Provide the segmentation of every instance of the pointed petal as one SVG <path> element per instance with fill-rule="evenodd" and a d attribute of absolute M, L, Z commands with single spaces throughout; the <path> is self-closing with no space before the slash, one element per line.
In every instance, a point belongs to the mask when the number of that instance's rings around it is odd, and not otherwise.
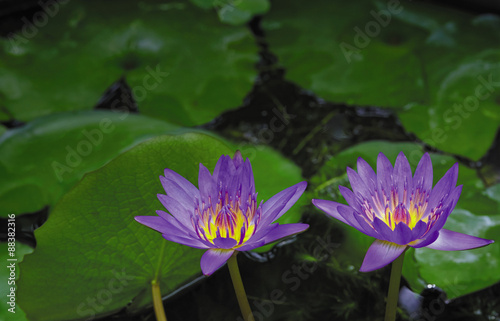
<path fill-rule="evenodd" d="M 184 237 L 173 234 L 162 234 L 162 235 L 166 240 L 191 247 L 201 249 L 206 249 L 211 247 L 205 244 L 200 240 L 198 239 Z"/>
<path fill-rule="evenodd" d="M 393 185 L 397 188 L 397 192 L 399 197 L 399 202 L 409 206 L 409 201 L 412 189 L 413 188 L 412 173 L 410 165 L 406 157 L 403 152 L 400 152 L 396 160 L 394 168 L 393 177 Z"/>
<path fill-rule="evenodd" d="M 365 217 L 353 211 L 354 215 L 349 216 L 354 218 L 360 227 L 359 231 L 360 231 L 365 234 L 372 237 L 378 238 L 380 237 L 379 233 L 375 230 L 373 226 L 373 222 L 369 223 Z M 340 214 L 344 216 L 345 219 L 348 211 L 348 207 L 340 207 L 339 205 L 338 209 Z M 350 225 L 353 226 L 355 225 Z"/>
<path fill-rule="evenodd" d="M 419 162 L 417 166 L 413 180 L 413 185 L 415 189 L 418 187 L 423 191 L 431 192 L 433 181 L 433 172 L 432 163 L 429 154 L 425 153 Z"/>
<path fill-rule="evenodd" d="M 339 190 L 340 192 L 347 202 L 355 211 L 360 212 L 361 212 L 361 207 L 357 198 L 351 190 L 343 186 L 339 186 Z"/>
<path fill-rule="evenodd" d="M 179 202 L 188 206 L 194 204 L 195 197 L 199 194 L 198 190 L 194 191 L 187 191 L 182 188 L 178 183 L 178 182 L 160 175 L 160 180 L 163 187 L 167 195 L 175 199 Z"/>
<path fill-rule="evenodd" d="M 414 248 L 418 248 L 425 247 L 430 244 L 434 242 L 438 237 L 439 236 L 439 232 L 434 232 L 432 233 L 427 233 L 425 237 L 421 239 L 418 239 L 414 241 L 410 242 L 409 246 L 413 247 Z"/>
<path fill-rule="evenodd" d="M 217 237 L 213 239 L 213 244 L 214 242 L 215 247 L 222 249 L 229 249 L 233 247 L 237 244 L 237 241 L 235 240 L 236 239 L 228 238 Z"/>
<path fill-rule="evenodd" d="M 336 219 L 346 224 L 351 225 L 350 221 L 346 219 L 338 212 L 337 207 L 340 206 L 346 206 L 343 204 L 341 204 L 333 201 L 317 199 L 313 199 L 312 202 L 317 208 Z M 356 221 L 356 228 L 360 227 L 359 226 Z"/>
<path fill-rule="evenodd" d="M 379 239 L 384 240 L 390 242 L 395 242 L 395 234 L 393 230 L 384 222 L 378 218 L 376 217 L 375 216 L 373 223 L 374 228 L 379 234 L 380 235 L 376 237 Z"/>
<path fill-rule="evenodd" d="M 208 198 L 210 197 L 212 201 L 212 205 L 218 201 L 216 200 L 217 194 L 217 184 L 207 168 L 201 163 L 199 165 L 199 173 L 198 182 L 201 200 L 200 201 L 208 202 Z"/>
<path fill-rule="evenodd" d="M 453 210 L 460 196 L 462 189 L 462 185 L 458 185 L 460 186 L 455 187 L 451 193 L 445 201 L 445 204 L 441 210 L 441 214 L 431 227 L 428 233 L 429 234 L 440 231 L 446 223 L 447 219 Z"/>
<path fill-rule="evenodd" d="M 359 174 L 349 167 L 347 167 L 347 173 L 354 195 L 359 196 L 357 197 L 361 196 L 365 198 L 370 198 L 371 192 L 363 180 L 359 175 Z"/>
<path fill-rule="evenodd" d="M 394 238 L 391 240 L 395 243 L 402 245 L 406 245 L 412 241 L 412 231 L 404 222 L 400 222 L 395 226 L 394 233 Z"/>
<path fill-rule="evenodd" d="M 266 244 L 264 240 L 259 240 L 261 241 L 254 242 L 248 241 L 243 245 L 240 247 L 239 247 L 235 249 L 242 252 L 252 250 L 256 248 L 260 247 Z"/>
<path fill-rule="evenodd" d="M 228 186 L 228 190 L 231 192 L 241 191 L 241 196 L 245 202 L 248 198 L 248 196 L 255 193 L 255 189 L 253 173 L 251 165 L 249 161 L 246 161 L 238 167 Z"/>
<path fill-rule="evenodd" d="M 458 163 L 455 163 L 451 169 L 447 171 L 447 172 L 438 182 L 432 190 L 431 195 L 430 193 L 428 205 L 425 213 L 422 218 L 424 218 L 428 215 L 433 208 L 437 207 L 440 202 L 444 202 L 447 196 L 451 193 L 452 189 L 456 186 L 458 175 Z"/>
<path fill-rule="evenodd" d="M 180 222 L 173 216 L 166 212 L 165 211 L 157 210 L 156 212 L 158 215 L 160 217 L 168 223 L 166 224 L 170 224 L 181 231 L 186 232 L 182 235 L 188 235 L 191 233 L 195 233 L 194 229 L 192 225 L 188 228 L 185 226 Z"/>
<path fill-rule="evenodd" d="M 361 272 L 369 272 L 383 267 L 387 265 L 393 261 L 397 258 L 403 253 L 407 246 L 379 240 L 375 240 L 370 247 L 367 252 L 365 256 L 364 260 L 360 269 Z"/>
<path fill-rule="evenodd" d="M 258 225 L 255 234 L 250 237 L 244 244 L 244 245 L 248 244 L 252 242 L 259 242 L 264 239 L 265 236 L 279 225 L 278 223 L 274 223 L 269 225 L 265 226 L 261 224 Z"/>
<path fill-rule="evenodd" d="M 189 204 L 192 206 L 190 208 L 186 207 L 185 204 L 180 203 L 180 202 L 172 197 L 167 195 L 159 194 L 157 196 L 162 204 L 172 216 L 173 216 L 188 229 L 194 228 L 191 222 L 191 216 L 193 212 L 193 204 Z M 163 214 L 158 214 L 161 216 Z"/>
<path fill-rule="evenodd" d="M 294 185 L 278 193 L 272 197 L 262 205 L 262 212 L 263 218 L 260 224 L 266 225 L 276 220 L 283 215 L 287 210 L 293 206 L 303 193 L 307 186 L 307 182 L 304 181 Z"/>
<path fill-rule="evenodd" d="M 165 169 L 164 172 L 165 178 L 175 183 L 188 195 L 193 197 L 199 193 L 197 188 L 189 181 L 185 178 L 172 170 L 168 169 Z"/>
<path fill-rule="evenodd" d="M 485 246 L 490 244 L 494 242 L 494 241 L 473 236 L 449 230 L 445 229 L 440 229 L 438 238 L 426 247 L 438 250 L 452 251 L 472 249 Z"/>
<path fill-rule="evenodd" d="M 187 235 L 179 229 L 168 222 L 162 218 L 158 216 L 137 216 L 133 218 L 138 222 L 150 228 L 162 233 L 172 233 L 183 236 Z"/>
<path fill-rule="evenodd" d="M 238 150 L 237 150 L 234 155 L 232 159 L 234 165 L 236 169 L 244 162 L 241 152 Z"/>
<path fill-rule="evenodd" d="M 222 183 L 222 187 L 224 188 L 230 184 L 230 181 L 234 175 L 236 171 L 233 161 L 230 156 L 224 155 L 219 158 L 219 159 L 216 165 L 212 176 L 216 184 Z"/>
<path fill-rule="evenodd" d="M 359 175 L 363 180 L 369 189 L 374 190 L 377 188 L 377 178 L 375 173 L 371 166 L 364 160 L 360 157 L 359 157 L 357 161 L 357 170 L 359 174 Z"/>
<path fill-rule="evenodd" d="M 294 223 L 296 224 L 288 224 L 280 225 L 278 226 L 267 234 L 264 238 L 265 244 L 273 242 L 285 237 L 300 233 L 301 232 L 305 231 L 309 226 L 308 224 L 298 223 Z"/>
<path fill-rule="evenodd" d="M 388 196 L 390 192 L 392 186 L 392 182 L 393 168 L 391 163 L 383 153 L 379 153 L 377 160 L 377 188 L 380 192 L 384 191 L 384 193 Z"/>
<path fill-rule="evenodd" d="M 417 240 L 421 238 L 427 229 L 427 225 L 426 223 L 422 221 L 418 221 L 415 226 L 412 230 L 412 240 Z"/>
<path fill-rule="evenodd" d="M 208 276 L 212 274 L 224 264 L 231 256 L 234 252 L 234 250 L 214 249 L 208 249 L 203 255 L 200 263 L 202 271 L 204 275 Z"/>
<path fill-rule="evenodd" d="M 313 199 L 313 203 L 315 206 L 334 218 L 354 228 L 363 233 L 374 237 L 377 235 L 373 229 L 368 224 L 362 216 L 354 211 L 351 207 L 332 201 L 325 200 Z"/>
<path fill-rule="evenodd" d="M 460 186 L 455 187 L 450 194 L 447 199 L 444 206 L 450 214 L 452 212 L 456 205 L 460 197 L 462 191 L 463 185 L 458 185 Z"/>
<path fill-rule="evenodd" d="M 445 199 L 443 207 L 441 209 L 441 213 L 437 221 L 433 224 L 428 233 L 438 232 L 442 229 L 446 222 L 449 216 L 453 210 L 460 196 L 462 189 L 463 184 L 455 187 L 449 196 Z"/>

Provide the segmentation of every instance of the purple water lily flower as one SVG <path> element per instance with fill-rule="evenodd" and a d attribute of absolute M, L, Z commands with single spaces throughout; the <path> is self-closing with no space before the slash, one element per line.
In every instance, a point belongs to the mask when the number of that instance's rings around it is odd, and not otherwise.
<path fill-rule="evenodd" d="M 457 162 L 432 189 L 433 173 L 430 156 L 426 153 L 421 159 L 413 177 L 409 163 L 402 151 L 397 158 L 394 168 L 385 155 L 380 153 L 377 160 L 377 175 L 364 159 L 358 158 L 357 165 L 358 173 L 347 167 L 347 173 L 353 191 L 340 185 L 339 190 L 350 206 L 331 201 L 314 199 L 314 205 L 329 215 L 376 239 L 367 252 L 360 270 L 366 272 L 381 268 L 392 262 L 409 247 L 417 248 L 424 247 L 440 250 L 463 250 L 477 248 L 494 242 L 442 228 L 457 202 L 462 190 L 462 185 L 456 186 L 458 175 L 458 166 Z"/>
<path fill-rule="evenodd" d="M 198 189 L 186 179 L 170 169 L 165 169 L 164 176 L 159 177 L 167 195 L 158 194 L 158 198 L 169 213 L 160 210 L 156 211 L 159 216 L 135 216 L 136 221 L 162 233 L 164 239 L 196 248 L 208 249 L 201 258 L 201 267 L 203 274 L 210 275 L 227 261 L 235 251 L 248 251 L 290 235 L 304 231 L 309 225 L 300 223 L 280 225 L 273 222 L 283 215 L 299 198 L 307 186 L 307 182 L 301 182 L 278 193 L 264 203 L 258 204 L 250 160 L 243 161 L 241 153 L 237 151 L 233 158 L 224 155 L 219 158 L 212 175 L 206 167 L 200 163 Z"/>

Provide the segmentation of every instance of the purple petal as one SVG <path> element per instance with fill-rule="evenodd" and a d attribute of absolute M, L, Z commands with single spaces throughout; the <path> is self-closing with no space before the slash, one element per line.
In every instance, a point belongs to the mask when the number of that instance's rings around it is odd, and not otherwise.
<path fill-rule="evenodd" d="M 173 216 L 166 212 L 165 211 L 157 210 L 156 213 L 164 220 L 169 224 L 173 225 L 176 228 L 182 231 L 190 231 L 185 233 L 186 235 L 190 232 L 194 232 L 194 229 L 191 225 L 191 228 L 187 228 L 181 223 L 177 220 Z M 149 216 L 145 216 L 143 217 L 147 217 Z"/>
<path fill-rule="evenodd" d="M 199 166 L 199 173 L 198 182 L 201 201 L 208 202 L 208 198 L 210 197 L 212 201 L 212 205 L 216 204 L 217 192 L 217 183 L 211 175 L 209 171 L 204 165 L 200 163 Z"/>
<path fill-rule="evenodd" d="M 410 246 L 414 248 L 418 248 L 425 247 L 434 242 L 438 237 L 439 236 L 439 232 L 435 232 L 433 233 L 427 233 L 425 237 L 421 239 L 416 240 L 411 242 L 409 245 Z"/>
<path fill-rule="evenodd" d="M 228 190 L 236 192 L 239 191 L 241 192 L 241 196 L 245 202 L 248 198 L 248 195 L 255 194 L 255 189 L 253 173 L 251 165 L 249 161 L 247 161 L 240 165 L 233 176 L 231 181 L 228 186 Z M 246 209 L 245 204 L 241 204 Z"/>
<path fill-rule="evenodd" d="M 447 172 L 438 182 L 432 190 L 429 199 L 428 205 L 426 211 L 423 216 L 424 219 L 430 212 L 434 208 L 439 205 L 439 203 L 444 201 L 446 197 L 450 194 L 452 190 L 455 186 L 457 182 L 458 174 L 458 163 L 455 163 L 451 169 L 447 171 Z"/>
<path fill-rule="evenodd" d="M 373 223 L 374 229 L 381 235 L 376 238 L 391 242 L 395 242 L 395 234 L 387 224 L 381 220 L 379 218 L 375 217 Z"/>
<path fill-rule="evenodd" d="M 200 194 L 197 189 L 196 192 L 189 192 L 183 189 L 178 183 L 178 182 L 160 175 L 160 180 L 163 187 L 167 195 L 175 199 L 179 202 L 188 206 L 194 204 L 195 197 Z"/>
<path fill-rule="evenodd" d="M 428 248 L 439 250 L 451 251 L 472 249 L 485 246 L 495 242 L 492 240 L 485 239 L 445 229 L 441 229 L 439 232 L 439 237 L 431 244 L 427 245 Z"/>
<path fill-rule="evenodd" d="M 136 216 L 135 220 L 144 225 L 162 233 L 163 237 L 166 239 L 174 242 L 192 247 L 206 249 L 204 248 L 210 248 L 200 240 L 196 238 L 191 237 L 184 231 L 176 227 L 169 222 L 160 217 L 156 216 Z M 172 221 L 175 218 L 171 217 Z"/>
<path fill-rule="evenodd" d="M 223 188 L 227 187 L 231 182 L 230 181 L 234 175 L 236 171 L 233 161 L 230 156 L 224 155 L 219 158 L 219 159 L 216 165 L 212 176 L 214 180 L 218 185 L 221 181 Z"/>
<path fill-rule="evenodd" d="M 443 210 L 440 215 L 435 222 L 431 223 L 428 222 L 428 226 L 430 224 L 431 226 L 428 232 L 426 233 L 429 235 L 433 233 L 439 232 L 442 229 L 445 224 L 447 219 L 451 213 L 450 212 L 446 212 Z"/>
<path fill-rule="evenodd" d="M 460 196 L 462 189 L 462 185 L 456 186 L 446 200 L 446 205 L 443 205 L 443 208 L 441 209 L 441 213 L 436 222 L 434 222 L 428 233 L 438 232 L 442 229 L 446 222 L 449 216 L 453 210 Z"/>
<path fill-rule="evenodd" d="M 260 224 L 267 225 L 272 222 L 273 222 L 283 215 L 291 206 L 293 206 L 303 193 L 307 186 L 307 182 L 304 181 L 294 185 L 278 193 L 272 197 L 262 205 L 262 214 L 263 218 Z"/>
<path fill-rule="evenodd" d="M 237 244 L 237 241 L 236 240 L 232 238 L 227 238 L 217 237 L 213 239 L 213 244 L 214 242 L 215 247 L 222 249 L 229 249 L 233 247 Z"/>
<path fill-rule="evenodd" d="M 359 157 L 357 161 L 357 170 L 360 176 L 370 190 L 375 190 L 377 187 L 377 177 L 375 173 L 369 164 L 364 160 L 360 157 Z"/>
<path fill-rule="evenodd" d="M 355 211 L 360 212 L 362 211 L 361 207 L 359 203 L 358 199 L 351 190 L 343 186 L 339 186 L 339 190 L 340 192 L 347 202 Z"/>
<path fill-rule="evenodd" d="M 350 220 L 345 219 L 338 211 L 337 208 L 339 206 L 346 206 L 343 204 L 341 204 L 333 201 L 317 199 L 313 199 L 312 202 L 317 208 L 336 219 L 346 224 L 351 225 Z M 355 227 L 359 229 L 360 228 L 359 223 L 355 222 L 356 226 Z"/>
<path fill-rule="evenodd" d="M 164 172 L 165 178 L 175 183 L 189 196 L 193 196 L 193 197 L 199 193 L 197 188 L 189 181 L 185 178 L 177 173 L 169 169 L 165 169 Z"/>
<path fill-rule="evenodd" d="M 418 187 L 423 191 L 430 192 L 432 188 L 433 180 L 433 172 L 432 163 L 429 154 L 425 153 L 419 162 L 417 166 L 413 180 L 413 184 L 414 188 Z"/>
<path fill-rule="evenodd" d="M 411 239 L 413 240 L 417 240 L 421 238 L 427 229 L 427 223 L 426 223 L 422 221 L 418 221 L 415 226 L 412 230 L 412 235 Z"/>
<path fill-rule="evenodd" d="M 249 240 L 243 245 L 237 248 L 237 250 L 242 252 L 245 251 L 253 250 L 254 249 L 262 246 L 266 244 L 264 240 L 253 242 Z"/>
<path fill-rule="evenodd" d="M 399 203 L 402 203 L 406 205 L 409 205 L 410 194 L 413 187 L 412 177 L 412 173 L 410 165 L 406 157 L 403 152 L 400 152 L 396 160 L 393 173 L 393 184 L 397 189 L 399 199 Z M 406 195 L 406 199 L 403 199 L 404 195 Z"/>
<path fill-rule="evenodd" d="M 162 234 L 162 235 L 166 240 L 191 247 L 201 249 L 206 249 L 211 247 L 200 240 L 198 239 L 182 237 L 174 234 Z"/>
<path fill-rule="evenodd" d="M 458 185 L 460 186 L 455 187 L 451 193 L 448 197 L 445 203 L 444 207 L 448 209 L 446 210 L 450 213 L 452 212 L 456 205 L 460 197 L 462 191 L 463 185 Z"/>
<path fill-rule="evenodd" d="M 340 221 L 354 228 L 363 233 L 373 237 L 378 236 L 373 229 L 365 220 L 362 216 L 357 213 L 350 207 L 343 204 L 337 203 L 332 201 L 324 200 L 313 199 L 313 204 L 317 207 L 322 210 L 327 214 Z"/>
<path fill-rule="evenodd" d="M 238 150 L 237 150 L 234 155 L 232 159 L 234 165 L 236 169 L 239 168 L 240 165 L 243 164 L 244 161 L 241 152 Z"/>
<path fill-rule="evenodd" d="M 193 203 L 190 208 L 186 207 L 187 204 L 183 204 L 179 202 L 175 199 L 167 195 L 159 194 L 157 196 L 162 204 L 172 216 L 173 216 L 187 228 L 192 229 L 193 227 L 191 221 L 191 216 L 193 212 Z M 157 214 L 161 216 L 163 214 Z"/>
<path fill-rule="evenodd" d="M 412 231 L 404 222 L 400 222 L 395 226 L 394 233 L 393 242 L 402 245 L 406 245 L 412 241 Z"/>
<path fill-rule="evenodd" d="M 374 229 L 372 225 L 374 223 L 368 223 L 365 216 L 353 211 L 352 209 L 346 206 L 339 206 L 337 209 L 344 219 L 349 220 L 349 225 L 353 226 L 363 233 L 373 237 L 378 237 L 379 235 Z M 356 227 L 355 222 L 357 223 L 358 228 Z"/>
<path fill-rule="evenodd" d="M 383 153 L 379 153 L 377 160 L 377 187 L 380 193 L 384 192 L 386 196 L 389 196 L 390 191 L 392 187 L 392 182 L 393 168 L 391 163 Z"/>
<path fill-rule="evenodd" d="M 275 224 L 267 225 L 263 225 L 261 224 L 257 225 L 255 234 L 250 237 L 245 244 L 248 244 L 252 242 L 259 242 L 264 239 L 265 236 L 279 225 L 278 223 L 273 223 Z"/>
<path fill-rule="evenodd" d="M 387 265 L 393 261 L 397 258 L 403 253 L 407 246 L 379 240 L 375 240 L 370 247 L 367 252 L 365 256 L 364 260 L 360 269 L 361 272 L 369 272 L 383 267 Z"/>
<path fill-rule="evenodd" d="M 293 224 L 288 224 L 280 225 L 275 228 L 267 234 L 264 238 L 265 244 L 273 242 L 282 238 L 302 232 L 308 228 L 310 226 L 307 224 L 300 223 L 297 223 Z"/>
<path fill-rule="evenodd" d="M 347 173 L 354 195 L 358 196 L 358 194 L 362 196 L 367 199 L 370 198 L 371 192 L 361 177 L 352 169 L 348 167 L 347 168 Z"/>
<path fill-rule="evenodd" d="M 158 216 L 137 216 L 133 218 L 138 222 L 150 228 L 162 233 L 168 233 L 172 232 L 177 235 L 186 236 L 186 233 L 171 224 L 162 218 Z"/>
<path fill-rule="evenodd" d="M 234 252 L 234 250 L 214 249 L 208 249 L 203 255 L 200 263 L 202 271 L 204 275 L 209 276 L 222 266 L 231 256 Z"/>
<path fill-rule="evenodd" d="M 446 223 L 447 219 L 453 210 L 460 196 L 462 189 L 462 185 L 458 185 L 460 186 L 455 187 L 451 193 L 445 201 L 445 205 L 441 208 L 441 213 L 437 220 L 433 224 L 428 233 L 432 233 L 440 231 Z"/>

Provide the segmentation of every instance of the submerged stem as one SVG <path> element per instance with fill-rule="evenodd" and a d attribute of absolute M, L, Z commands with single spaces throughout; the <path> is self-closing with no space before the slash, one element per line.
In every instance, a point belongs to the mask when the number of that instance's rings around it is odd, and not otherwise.
<path fill-rule="evenodd" d="M 400 283 L 405 252 L 403 252 L 392 264 L 388 294 L 386 306 L 385 321 L 396 321 L 396 312 L 399 295 L 399 289 Z"/>
<path fill-rule="evenodd" d="M 156 279 L 151 282 L 152 286 L 152 292 L 154 309 L 157 321 L 167 321 L 163 305 L 159 283 Z"/>
<path fill-rule="evenodd" d="M 242 314 L 245 321 L 254 321 L 254 319 L 247 297 L 243 284 L 239 270 L 237 262 L 236 256 L 238 252 L 236 252 L 228 259 L 228 267 L 235 291 L 240 309 Z"/>

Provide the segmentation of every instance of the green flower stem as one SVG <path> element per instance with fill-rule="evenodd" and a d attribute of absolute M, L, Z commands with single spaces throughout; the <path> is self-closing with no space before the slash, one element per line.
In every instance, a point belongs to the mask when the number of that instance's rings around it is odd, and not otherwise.
<path fill-rule="evenodd" d="M 245 321 L 254 321 L 254 319 L 245 291 L 239 270 L 237 262 L 236 256 L 238 252 L 236 250 L 228 261 L 228 266 L 230 274 L 236 294 L 240 309 L 242 314 Z"/>
<path fill-rule="evenodd" d="M 386 306 L 385 321 L 396 321 L 396 312 L 399 295 L 399 290 L 405 251 L 392 263 L 388 295 Z"/>
<path fill-rule="evenodd" d="M 155 273 L 155 278 L 151 281 L 152 289 L 153 305 L 157 321 L 167 321 L 166 315 L 164 309 L 161 293 L 159 281 L 159 275 L 166 245 L 167 241 L 164 240 L 161 247 L 158 261 Z"/>
<path fill-rule="evenodd" d="M 152 292 L 154 309 L 157 321 L 167 321 L 163 305 L 159 283 L 155 280 L 151 281 L 152 287 Z"/>

